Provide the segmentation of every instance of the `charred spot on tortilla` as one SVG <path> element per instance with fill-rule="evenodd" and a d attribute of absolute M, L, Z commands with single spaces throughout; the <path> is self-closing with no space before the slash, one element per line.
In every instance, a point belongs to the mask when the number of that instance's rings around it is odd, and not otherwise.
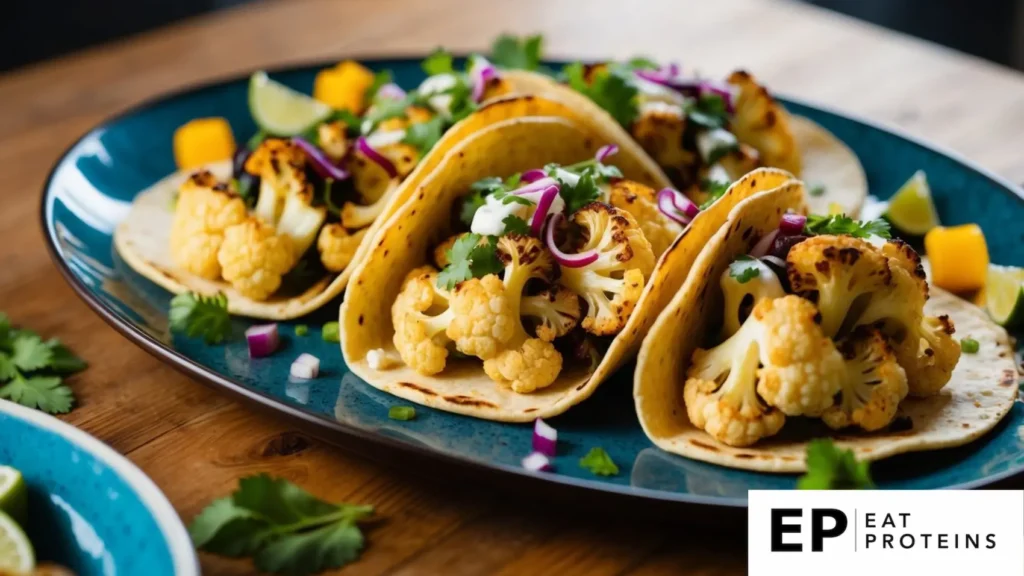
<path fill-rule="evenodd" d="M 754 454 L 744 453 L 740 453 L 735 455 L 736 458 L 743 459 L 752 459 L 756 457 Z"/>
<path fill-rule="evenodd" d="M 437 395 L 434 391 L 427 388 L 422 387 L 415 384 L 401 381 L 398 381 L 397 385 L 415 390 L 427 396 L 435 396 Z"/>
<path fill-rule="evenodd" d="M 753 228 L 748 226 L 744 231 L 742 235 L 742 239 L 746 241 L 747 240 L 749 239 L 753 231 Z"/>
<path fill-rule="evenodd" d="M 714 452 L 718 452 L 720 450 L 716 446 L 708 444 L 699 440 L 691 439 L 688 441 L 695 446 L 706 450 Z"/>
<path fill-rule="evenodd" d="M 898 416 L 889 424 L 889 431 L 895 433 L 907 432 L 913 429 L 914 427 L 913 419 L 908 416 Z"/>
<path fill-rule="evenodd" d="M 492 403 L 467 396 L 461 395 L 456 395 L 454 396 L 444 396 L 444 399 L 454 404 L 466 406 L 470 406 L 494 408 L 499 408 Z"/>
<path fill-rule="evenodd" d="M 364 315 L 360 314 L 358 318 L 358 323 L 361 327 L 364 323 Z"/>

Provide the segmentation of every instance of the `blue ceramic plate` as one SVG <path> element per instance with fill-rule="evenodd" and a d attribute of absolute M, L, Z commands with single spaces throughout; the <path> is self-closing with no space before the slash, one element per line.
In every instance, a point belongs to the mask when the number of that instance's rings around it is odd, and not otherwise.
<path fill-rule="evenodd" d="M 293 322 L 282 327 L 286 345 L 272 359 L 250 360 L 243 339 L 214 348 L 167 333 L 168 294 L 129 269 L 112 248 L 111 233 L 137 193 L 174 171 L 170 136 L 178 126 L 196 117 L 221 116 L 229 119 L 238 141 L 244 141 L 256 130 L 247 110 L 247 78 L 235 78 L 161 98 L 118 116 L 87 133 L 58 162 L 47 182 L 42 201 L 42 221 L 55 261 L 78 294 L 104 318 L 134 342 L 195 377 L 316 425 L 325 435 L 363 437 L 381 445 L 480 466 L 520 479 L 529 476 L 518 464 L 530 448 L 531 427 L 488 422 L 418 407 L 415 421 L 389 421 L 388 407 L 404 403 L 371 387 L 348 372 L 336 345 L 323 343 L 316 328 L 305 338 L 294 337 Z M 594 397 L 555 420 L 564 452 L 556 459 L 557 473 L 542 475 L 545 480 L 589 490 L 666 501 L 733 506 L 745 506 L 748 489 L 792 488 L 795 477 L 742 472 L 666 455 L 651 446 L 637 422 L 631 397 L 631 365 L 603 385 Z M 864 162 L 873 195 L 888 197 L 918 168 L 927 171 L 943 223 L 978 222 L 985 230 L 993 262 L 1024 265 L 1024 251 L 1020 251 L 1024 201 L 1021 190 L 970 163 L 883 127 L 787 99 L 790 110 L 819 122 L 848 144 Z M 1017 431 L 1024 422 L 1024 405 L 1017 404 L 1003 423 L 984 438 L 964 448 L 900 457 L 875 466 L 878 483 L 885 488 L 937 488 L 980 486 L 1024 470 L 1024 443 Z M 577 465 L 579 458 L 595 445 L 605 448 L 622 469 L 618 476 L 597 478 Z M 392 69 L 399 84 L 412 87 L 424 78 L 417 59 L 369 61 L 372 69 Z M 289 381 L 289 365 L 302 350 L 322 358 L 323 376 L 312 382 Z M 294 88 L 309 94 L 317 66 L 277 71 L 271 75 Z M 300 322 L 316 326 L 338 317 L 336 303 Z M 247 324 L 237 320 L 239 332 Z"/>
<path fill-rule="evenodd" d="M 76 428 L 44 414 L 0 399 L 0 464 L 13 466 L 22 472 L 29 491 L 29 512 L 26 530 L 35 548 L 38 562 L 52 562 L 67 567 L 80 576 L 107 576 L 141 574 L 153 576 L 190 576 L 199 574 L 198 562 L 190 539 L 176 512 L 157 487 L 138 468 L 105 444 Z"/>

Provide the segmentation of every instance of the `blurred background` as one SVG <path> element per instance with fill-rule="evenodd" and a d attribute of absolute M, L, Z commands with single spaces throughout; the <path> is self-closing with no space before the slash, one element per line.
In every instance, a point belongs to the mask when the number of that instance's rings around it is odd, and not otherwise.
<path fill-rule="evenodd" d="M 0 71 L 8 70 L 90 46 L 119 39 L 189 17 L 260 1 L 255 0 L 1 0 L 5 8 L 0 24 Z M 1024 70 L 1024 0 L 802 0 L 816 5 L 922 38 L 1007 66 Z"/>

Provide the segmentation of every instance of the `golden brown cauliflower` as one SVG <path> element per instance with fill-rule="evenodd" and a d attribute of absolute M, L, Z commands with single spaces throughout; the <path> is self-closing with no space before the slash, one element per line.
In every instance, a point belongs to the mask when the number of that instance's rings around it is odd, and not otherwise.
<path fill-rule="evenodd" d="M 840 343 L 840 349 L 845 360 L 845 370 L 840 378 L 841 386 L 839 401 L 822 415 L 823 421 L 834 430 L 856 426 L 868 431 L 878 430 L 888 425 L 895 416 L 899 403 L 908 393 L 907 378 L 886 338 L 878 330 L 861 328 Z"/>
<path fill-rule="evenodd" d="M 529 393 L 548 386 L 554 382 L 562 368 L 562 356 L 551 343 L 534 337 L 523 342 L 519 348 L 507 350 L 484 362 L 484 371 L 494 381 L 510 388 L 516 393 Z"/>
<path fill-rule="evenodd" d="M 221 267 L 217 258 L 226 229 L 247 219 L 246 207 L 243 200 L 232 192 L 225 184 L 218 183 L 211 172 L 202 171 L 194 174 L 181 185 L 170 235 L 170 249 L 172 258 L 176 266 L 193 274 L 212 280 L 220 279 Z"/>
<path fill-rule="evenodd" d="M 775 101 L 766 88 L 758 84 L 753 76 L 743 71 L 737 71 L 730 75 L 727 81 L 736 88 L 737 92 L 734 102 L 735 111 L 730 126 L 731 130 L 741 142 L 751 145 L 759 151 L 761 164 L 765 166 L 781 168 L 799 176 L 801 168 L 801 158 L 797 143 L 789 126 L 789 116 L 785 109 Z"/>
<path fill-rule="evenodd" d="M 224 234 L 224 239 L 217 256 L 224 279 L 243 295 L 253 300 L 261 301 L 266 299 L 277 290 L 281 283 L 282 276 L 290 270 L 295 263 L 294 250 L 289 237 L 277 235 L 272 226 L 266 224 L 255 218 L 250 218 L 242 223 L 229 227 Z"/>
<path fill-rule="evenodd" d="M 366 233 L 367 228 L 350 234 L 340 223 L 331 223 L 323 226 L 320 231 L 317 242 L 317 249 L 320 255 L 321 262 L 329 272 L 340 273 L 350 264 L 355 253 Z"/>
<path fill-rule="evenodd" d="M 560 285 L 556 285 L 550 289 L 546 289 L 535 295 L 522 298 L 521 313 L 535 322 L 534 331 L 538 338 L 550 342 L 569 333 L 578 324 L 581 314 L 581 309 L 578 294 Z"/>
<path fill-rule="evenodd" d="M 445 331 L 453 317 L 446 295 L 437 288 L 437 270 L 428 265 L 412 270 L 407 276 L 400 292 L 392 306 L 392 320 L 395 331 L 393 341 L 403 361 L 410 367 L 423 375 L 434 375 L 444 370 L 448 353 L 447 345 L 451 342 Z"/>
<path fill-rule="evenodd" d="M 348 152 L 350 144 L 347 138 L 345 123 L 338 121 L 322 123 L 317 130 L 318 133 L 319 147 L 330 159 L 336 163 L 340 162 L 344 158 Z"/>
<path fill-rule="evenodd" d="M 659 210 L 656 197 L 657 193 L 654 189 L 639 183 L 627 180 L 619 180 L 611 183 L 608 193 L 608 203 L 614 207 L 629 213 L 636 219 L 645 237 L 650 243 L 656 260 L 668 249 L 683 230 L 682 226 L 667 216 Z"/>
<path fill-rule="evenodd" d="M 599 336 L 611 336 L 622 330 L 634 308 L 654 267 L 655 259 L 651 246 L 631 214 L 603 203 L 593 202 L 574 212 L 572 220 L 583 232 L 584 240 L 577 253 L 595 251 L 598 259 L 583 267 L 562 267 L 561 283 L 581 296 L 588 306 L 582 326 L 586 331 Z"/>
<path fill-rule="evenodd" d="M 779 279 L 773 270 L 759 259 L 746 257 L 733 263 L 721 276 L 720 285 L 723 295 L 723 311 L 722 334 L 725 339 L 737 332 L 756 304 L 765 299 L 781 298 L 785 292 Z M 755 268 L 758 274 L 751 278 L 746 277 L 745 272 L 750 267 Z M 733 268 L 740 270 L 740 275 L 733 274 Z"/>
<path fill-rule="evenodd" d="M 936 317 L 926 316 L 916 330 L 909 331 L 907 339 L 896 347 L 896 354 L 900 364 L 906 372 L 910 394 L 916 397 L 923 397 L 936 394 L 948 383 L 961 355 L 961 346 L 952 336 L 955 330 L 951 319 L 945 315 Z"/>
<path fill-rule="evenodd" d="M 686 126 L 686 119 L 683 111 L 679 106 L 664 102 L 654 101 L 645 103 L 641 107 L 639 116 L 630 128 L 630 133 L 640 145 L 674 180 L 678 180 L 680 175 L 692 173 L 701 162 L 697 154 L 685 149 L 683 143 L 683 136 Z"/>
<path fill-rule="evenodd" d="M 472 278 L 458 284 L 452 292 L 450 302 L 452 317 L 447 333 L 460 352 L 486 360 L 495 357 L 517 333 L 517 325 L 521 322 L 513 309 L 510 297 L 505 294 L 505 284 L 495 275 L 491 274 L 480 278 Z"/>

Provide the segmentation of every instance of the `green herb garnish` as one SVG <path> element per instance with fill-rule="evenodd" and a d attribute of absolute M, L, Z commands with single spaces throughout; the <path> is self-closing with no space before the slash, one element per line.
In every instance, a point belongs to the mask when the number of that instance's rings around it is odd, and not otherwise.
<path fill-rule="evenodd" d="M 639 91 L 633 82 L 632 72 L 626 67 L 613 64 L 601 69 L 593 71 L 591 81 L 587 82 L 585 69 L 582 63 L 577 62 L 566 66 L 563 72 L 570 87 L 586 96 L 610 114 L 619 124 L 628 129 L 639 114 L 638 97 Z"/>
<path fill-rule="evenodd" d="M 966 337 L 961 339 L 960 343 L 962 352 L 969 354 L 974 354 L 978 352 L 980 348 L 980 345 L 978 341 L 970 337 Z"/>
<path fill-rule="evenodd" d="M 619 469 L 610 456 L 602 447 L 593 447 L 579 462 L 580 466 L 589 470 L 595 475 L 604 476 L 613 476 L 619 474 Z"/>
<path fill-rule="evenodd" d="M 260 475 L 242 478 L 236 491 L 230 496 L 213 501 L 190 523 L 189 532 L 196 547 L 207 552 L 232 557 L 252 557 L 257 569 L 264 572 L 298 575 L 306 575 L 332 568 L 337 568 L 356 560 L 364 545 L 364 537 L 357 523 L 373 515 L 373 507 L 347 504 L 333 504 L 319 499 L 286 480 Z"/>
<path fill-rule="evenodd" d="M 559 193 L 566 205 L 567 213 L 571 214 L 601 197 L 601 192 L 595 180 L 596 168 L 590 167 L 584 169 L 575 183 L 559 176 L 556 169 L 548 172 L 560 182 Z"/>
<path fill-rule="evenodd" d="M 505 234 L 512 233 L 523 235 L 531 235 L 531 227 L 527 221 L 513 214 L 506 216 L 503 220 Z"/>
<path fill-rule="evenodd" d="M 324 323 L 321 333 L 322 340 L 329 342 L 336 343 L 340 342 L 340 327 L 339 322 L 335 321 Z"/>
<path fill-rule="evenodd" d="M 481 244 L 482 236 L 473 232 L 460 237 L 446 253 L 449 263 L 438 275 L 437 285 L 442 288 L 450 290 L 459 283 L 474 277 L 481 277 L 501 271 L 503 267 L 497 256 L 496 238 L 488 237 L 488 242 Z"/>
<path fill-rule="evenodd" d="M 375 74 L 374 79 L 370 86 L 367 89 L 365 93 L 365 101 L 370 102 L 374 101 L 379 90 L 383 86 L 392 82 L 393 78 L 390 70 L 383 70 Z"/>
<path fill-rule="evenodd" d="M 416 415 L 415 408 L 410 406 L 393 406 L 389 408 L 388 417 L 393 420 L 408 421 L 414 419 Z"/>
<path fill-rule="evenodd" d="M 730 182 L 726 182 L 715 180 L 709 180 L 705 179 L 701 185 L 701 189 L 707 192 L 708 196 L 706 200 L 699 206 L 700 210 L 706 210 L 726 193 L 731 184 Z"/>
<path fill-rule="evenodd" d="M 540 35 L 532 35 L 521 38 L 513 35 L 503 34 L 493 42 L 490 59 L 493 63 L 501 67 L 512 69 L 535 70 L 539 69 L 544 37 Z"/>
<path fill-rule="evenodd" d="M 695 124 L 710 129 L 714 129 L 721 128 L 727 124 L 729 117 L 726 106 L 725 100 L 720 96 L 716 94 L 705 94 L 690 103 L 686 110 L 687 118 Z"/>
<path fill-rule="evenodd" d="M 421 66 L 424 72 L 429 76 L 448 73 L 454 73 L 453 60 L 453 55 L 442 48 L 438 48 L 422 62 Z"/>
<path fill-rule="evenodd" d="M 810 215 L 805 226 L 805 232 L 810 235 L 847 235 L 859 238 L 865 238 L 876 236 L 887 239 L 891 238 L 890 224 L 886 221 L 881 219 L 866 221 L 857 221 L 843 214 L 826 216 Z"/>
<path fill-rule="evenodd" d="M 639 56 L 641 57 L 634 57 L 627 61 L 626 65 L 633 70 L 656 70 L 660 68 L 660 65 L 655 61 L 647 57 Z"/>
<path fill-rule="evenodd" d="M 261 130 L 259 130 L 247 141 L 246 146 L 250 151 L 255 151 L 263 141 L 270 137 L 269 135 Z"/>
<path fill-rule="evenodd" d="M 218 344 L 230 335 L 231 331 L 230 317 L 227 306 L 227 297 L 223 293 L 207 296 L 192 292 L 176 295 L 170 302 L 169 319 L 170 330 L 183 333 L 190 338 L 202 337 L 207 344 Z"/>
<path fill-rule="evenodd" d="M 852 489 L 869 489 L 875 487 L 870 474 L 868 463 L 857 460 L 852 450 L 838 449 L 830 439 L 818 439 L 811 442 L 808 446 L 806 452 L 807 472 L 797 480 L 797 488 L 804 490 Z"/>
<path fill-rule="evenodd" d="M 72 353 L 55 338 L 44 342 L 38 334 L 29 330 L 12 328 L 7 315 L 0 311 L 0 397 L 50 414 L 69 412 L 75 400 L 72 390 L 64 384 L 62 377 L 86 369 L 86 363 Z"/>
<path fill-rule="evenodd" d="M 434 147 L 434 146 L 441 138 L 444 132 L 445 122 L 441 116 L 437 115 L 427 121 L 418 123 L 411 124 L 407 129 L 403 142 L 416 148 L 423 155 Z"/>
<path fill-rule="evenodd" d="M 808 191 L 808 194 L 813 197 L 819 197 L 824 195 L 826 191 L 825 186 L 819 184 L 811 187 Z"/>
<path fill-rule="evenodd" d="M 303 324 L 295 325 L 294 331 L 295 335 L 301 337 L 308 335 L 309 329 L 307 325 Z"/>
<path fill-rule="evenodd" d="M 755 258 L 746 255 L 742 255 L 729 265 L 729 275 L 739 283 L 744 284 L 752 280 L 760 275 L 760 269 Z"/>

